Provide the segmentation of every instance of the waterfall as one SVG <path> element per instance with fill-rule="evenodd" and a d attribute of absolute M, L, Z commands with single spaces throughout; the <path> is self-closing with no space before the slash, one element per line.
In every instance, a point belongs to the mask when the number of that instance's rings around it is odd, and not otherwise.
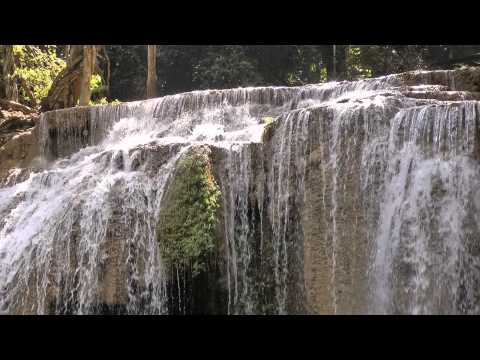
<path fill-rule="evenodd" d="M 0 170 L 0 312 L 16 314 L 84 314 L 99 313 L 158 314 L 202 312 L 237 314 L 327 314 L 382 313 L 434 314 L 480 313 L 480 188 L 479 141 L 480 97 L 470 71 L 462 70 L 403 73 L 353 82 L 346 81 L 291 87 L 264 87 L 197 91 L 124 104 L 58 110 L 42 114 L 36 129 L 35 158 L 27 165 Z M 221 194 L 215 248 L 207 272 L 194 277 L 168 267 L 159 246 L 164 236 L 157 226 L 180 161 L 191 152 L 205 147 Z"/>
<path fill-rule="evenodd" d="M 166 282 L 157 243 L 156 224 L 164 192 L 178 160 L 194 144 L 213 144 L 222 147 L 259 141 L 263 127 L 256 104 L 269 104 L 269 111 L 275 111 L 275 106 L 282 106 L 290 89 L 243 89 L 220 92 L 196 92 L 146 101 L 110 106 L 53 111 L 42 115 L 39 127 L 39 148 L 43 157 L 51 162 L 46 168 L 30 174 L 27 180 L 16 184 L 9 178 L 7 183 L 13 185 L 0 190 L 2 222 L 0 249 L 0 277 L 1 291 L 0 303 L 2 310 L 25 313 L 84 313 L 99 312 L 160 313 L 166 312 Z"/>
<path fill-rule="evenodd" d="M 230 190 L 227 192 L 224 187 L 223 192 L 229 196 L 224 198 L 225 214 L 225 234 L 227 246 L 228 278 L 228 313 L 243 313 L 250 314 L 254 313 L 253 304 L 254 302 L 252 292 L 255 285 L 249 280 L 249 275 L 253 249 L 251 245 L 251 224 L 248 217 L 251 165 L 252 159 L 248 147 L 239 147 L 234 144 L 227 155 L 227 163 L 226 168 L 228 171 L 228 179 L 225 183 L 229 184 Z"/>
<path fill-rule="evenodd" d="M 372 311 L 421 314 L 428 313 L 478 313 L 477 292 L 479 261 L 475 254 L 479 232 L 478 222 L 480 187 L 478 176 L 480 172 L 478 161 L 472 158 L 478 135 L 479 104 L 475 101 L 410 108 L 399 112 L 394 118 L 390 138 L 385 191 L 377 237 L 378 251 L 375 259 L 378 303 Z"/>

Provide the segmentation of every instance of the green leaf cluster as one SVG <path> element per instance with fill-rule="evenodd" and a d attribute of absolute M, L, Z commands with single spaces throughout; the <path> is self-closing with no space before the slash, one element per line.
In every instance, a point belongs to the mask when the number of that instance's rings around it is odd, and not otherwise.
<path fill-rule="evenodd" d="M 347 50 L 346 63 L 347 61 L 347 71 L 346 78 L 352 80 L 363 79 L 372 77 L 372 70 L 366 66 L 362 60 L 362 50 L 360 47 L 350 46 Z"/>
<path fill-rule="evenodd" d="M 102 79 L 100 75 L 98 74 L 93 74 L 90 80 L 90 88 L 92 92 L 92 93 L 98 91 L 102 86 Z"/>
<path fill-rule="evenodd" d="M 56 45 L 43 45 L 39 46 L 29 45 L 14 45 L 13 49 L 16 62 L 16 69 L 15 74 L 23 82 L 24 86 L 20 86 L 19 91 L 20 95 L 25 101 L 33 106 L 38 105 L 42 98 L 46 97 L 53 81 L 60 71 L 66 67 L 65 61 L 57 56 Z"/>
<path fill-rule="evenodd" d="M 90 87 L 92 95 L 92 98 L 89 103 L 90 106 L 102 105 L 113 104 L 117 104 L 122 103 L 117 99 L 109 101 L 106 96 L 100 96 L 106 91 L 106 87 L 103 83 L 101 75 L 97 74 L 93 74 L 90 81 Z"/>

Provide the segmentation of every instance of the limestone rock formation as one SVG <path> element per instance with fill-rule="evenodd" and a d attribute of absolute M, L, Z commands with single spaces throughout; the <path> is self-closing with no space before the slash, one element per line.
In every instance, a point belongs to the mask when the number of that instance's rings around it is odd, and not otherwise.
<path fill-rule="evenodd" d="M 219 313 L 238 314 L 479 313 L 480 168 L 480 76 L 478 68 L 462 70 L 402 73 L 375 79 L 287 88 L 273 87 L 199 91 L 140 102 L 52 111 L 42 114 L 35 127 L 0 147 L 0 311 L 11 313 Z M 158 227 L 163 215 L 189 222 L 173 190 L 190 175 L 175 170 L 191 153 L 204 153 L 210 176 L 220 190 L 213 234 L 215 241 L 206 269 L 193 277 L 162 257 L 162 238 L 178 239 L 173 244 L 185 246 L 176 234 L 178 227 Z"/>

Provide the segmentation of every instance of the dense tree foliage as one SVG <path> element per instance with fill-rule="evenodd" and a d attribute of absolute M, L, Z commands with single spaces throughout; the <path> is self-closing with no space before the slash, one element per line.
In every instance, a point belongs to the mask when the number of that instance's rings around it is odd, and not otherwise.
<path fill-rule="evenodd" d="M 266 85 L 291 86 L 335 80 L 353 80 L 418 69 L 449 68 L 462 65 L 476 65 L 479 60 L 480 46 L 416 45 L 219 45 L 160 45 L 155 47 L 155 62 L 150 56 L 150 64 L 156 64 L 156 90 L 158 96 L 200 89 Z M 129 101 L 145 98 L 148 69 L 147 45 L 107 45 L 98 47 L 96 63 L 91 83 L 93 105 L 110 102 L 114 99 Z M 65 68 L 70 49 L 70 45 L 14 45 L 13 50 L 14 68 L 11 63 L 11 52 L 1 50 L 0 65 L 8 64 L 2 74 L 0 96 L 5 97 L 6 83 L 11 87 L 12 74 L 5 78 L 8 71 L 14 71 L 19 101 L 33 107 L 38 106 L 46 95 L 58 75 Z"/>
<path fill-rule="evenodd" d="M 192 45 L 158 45 L 157 58 L 157 67 L 159 95 L 172 94 L 196 89 L 219 88 L 227 88 L 239 86 L 284 85 L 288 86 L 323 82 L 329 80 L 352 80 L 418 69 L 449 68 L 463 63 L 455 61 L 470 55 L 480 53 L 480 46 L 412 45 L 336 45 L 334 54 L 333 45 L 272 45 L 268 46 L 258 45 L 196 46 Z M 111 96 L 125 101 L 143 98 L 147 69 L 147 53 L 146 46 L 120 46 L 116 45 L 107 47 L 112 63 Z"/>

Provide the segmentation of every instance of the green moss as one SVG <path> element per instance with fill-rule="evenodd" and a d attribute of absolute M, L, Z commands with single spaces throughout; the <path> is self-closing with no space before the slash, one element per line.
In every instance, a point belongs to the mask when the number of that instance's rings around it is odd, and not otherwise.
<path fill-rule="evenodd" d="M 273 118 L 263 118 L 266 119 L 272 119 L 269 121 L 264 121 L 265 125 L 262 135 L 262 142 L 264 143 L 269 141 L 272 137 L 274 132 L 274 128 L 275 122 Z"/>
<path fill-rule="evenodd" d="M 175 177 L 169 187 L 163 207 L 160 213 L 158 228 L 158 240 L 162 257 L 167 266 L 175 266 L 181 268 L 190 268 L 194 277 L 205 269 L 208 257 L 214 249 L 215 243 L 215 230 L 217 223 L 217 212 L 219 208 L 220 189 L 214 178 L 211 164 L 209 160 L 209 150 L 206 146 L 189 152 L 177 165 Z"/>
<path fill-rule="evenodd" d="M 272 123 L 273 123 L 274 119 L 275 118 L 271 117 L 267 116 L 269 117 L 263 117 L 262 120 L 263 122 L 266 126 Z"/>

